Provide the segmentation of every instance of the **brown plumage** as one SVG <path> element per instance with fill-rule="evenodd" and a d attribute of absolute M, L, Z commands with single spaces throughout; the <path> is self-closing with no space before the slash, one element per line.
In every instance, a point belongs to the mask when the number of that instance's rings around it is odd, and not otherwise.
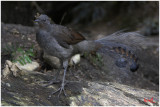
<path fill-rule="evenodd" d="M 117 53 L 129 58 L 135 61 L 136 63 L 138 59 L 136 55 L 134 54 L 129 50 L 125 49 L 121 47 L 114 47 L 110 50 Z M 113 49 L 114 50 L 112 50 L 112 49 Z"/>
<path fill-rule="evenodd" d="M 80 33 L 75 31 L 70 28 L 65 27 L 60 25 L 59 26 L 57 25 L 52 27 L 54 28 L 53 29 L 57 30 L 56 33 L 53 33 L 55 38 L 58 42 L 59 44 L 65 48 L 69 48 L 69 45 L 74 45 L 84 40 L 86 40 Z M 58 30 L 57 28 L 58 26 Z M 63 30 L 60 30 L 61 29 Z"/>

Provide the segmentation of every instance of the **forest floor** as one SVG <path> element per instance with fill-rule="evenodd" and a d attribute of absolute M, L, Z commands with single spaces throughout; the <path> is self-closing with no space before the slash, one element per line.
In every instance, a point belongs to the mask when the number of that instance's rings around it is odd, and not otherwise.
<path fill-rule="evenodd" d="M 2 77 L 1 80 L 2 101 L 2 105 L 22 105 L 20 106 L 29 105 L 49 106 L 70 105 L 77 105 L 81 106 L 88 105 L 92 106 L 101 105 L 159 105 L 159 70 L 158 60 L 159 56 L 159 52 L 158 47 L 159 43 L 158 36 L 149 37 L 148 41 L 144 41 L 149 45 L 143 46 L 146 48 L 138 54 L 143 57 L 141 61 L 141 67 L 137 72 L 133 73 L 125 69 L 128 68 L 120 69 L 114 65 L 114 58 L 112 58 L 108 55 L 105 55 L 104 60 L 104 66 L 100 67 L 93 65 L 90 61 L 83 57 L 82 58 L 80 63 L 74 67 L 68 68 L 70 69 L 66 76 L 66 80 L 70 82 L 66 85 L 65 89 L 67 94 L 67 98 L 62 94 L 59 100 L 57 97 L 58 94 L 51 95 L 51 97 L 47 97 L 61 85 L 59 84 L 54 84 L 44 88 L 44 81 L 48 81 L 54 78 L 55 74 L 60 71 L 60 75 L 59 79 L 61 80 L 63 73 L 63 69 L 61 70 L 53 69 L 43 62 L 43 59 L 40 52 L 40 49 L 36 41 L 36 27 L 28 27 L 20 25 L 8 24 L 1 23 L 2 28 L 1 32 L 2 36 L 1 43 L 2 50 L 1 57 L 1 70 L 4 70 L 6 60 L 11 60 L 11 54 L 5 53 L 4 47 L 5 49 L 6 44 L 13 45 L 17 43 L 23 46 L 27 49 L 34 45 L 34 50 L 36 55 L 33 59 L 37 61 L 40 65 L 40 69 L 28 73 L 23 75 L 19 75 L 16 77 L 10 74 L 7 78 Z M 87 38 L 94 39 L 98 39 L 104 37 L 104 35 L 108 34 L 112 32 L 112 30 L 106 31 L 106 26 L 101 24 L 102 25 L 91 28 L 87 27 L 81 30 L 89 34 Z M 145 102 L 144 99 L 151 99 L 152 97 L 155 103 Z"/>

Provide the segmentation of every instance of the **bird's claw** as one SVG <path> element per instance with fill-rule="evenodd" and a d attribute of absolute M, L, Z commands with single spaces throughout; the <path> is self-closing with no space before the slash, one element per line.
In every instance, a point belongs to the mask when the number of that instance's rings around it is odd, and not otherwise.
<path fill-rule="evenodd" d="M 67 96 L 66 91 L 65 93 L 64 86 L 67 85 L 62 83 L 61 87 L 59 89 L 52 93 L 53 94 L 57 93 L 58 92 L 59 92 L 58 97 L 59 98 L 63 90 L 64 95 Z"/>

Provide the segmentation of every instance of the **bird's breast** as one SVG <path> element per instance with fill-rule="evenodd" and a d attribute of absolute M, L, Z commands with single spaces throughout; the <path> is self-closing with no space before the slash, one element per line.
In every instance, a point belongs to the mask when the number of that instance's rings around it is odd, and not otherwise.
<path fill-rule="evenodd" d="M 36 36 L 36 39 L 39 45 L 47 54 L 63 59 L 71 57 L 73 52 L 73 47 L 71 46 L 67 49 L 62 47 L 62 46 L 59 45 L 57 41 L 54 37 L 55 36 L 51 36 L 49 32 L 43 31 L 42 30 L 38 32 Z"/>

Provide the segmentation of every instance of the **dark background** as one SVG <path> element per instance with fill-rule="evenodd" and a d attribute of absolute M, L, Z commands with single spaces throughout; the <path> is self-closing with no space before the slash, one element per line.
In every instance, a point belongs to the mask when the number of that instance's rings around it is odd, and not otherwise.
<path fill-rule="evenodd" d="M 146 35 L 157 35 L 159 32 L 159 14 L 158 1 L 156 2 L 148 1 L 140 1 L 142 2 L 132 1 L 125 2 L 119 1 L 106 1 L 101 2 L 97 1 L 91 1 L 87 2 L 81 1 L 46 1 L 48 2 L 40 1 L 6 1 L 2 1 L 2 14 L 1 18 L 3 23 L 9 23 L 20 24 L 28 26 L 33 26 L 33 23 L 34 17 L 37 12 L 46 14 L 52 18 L 55 23 L 59 24 L 61 21 L 63 16 L 65 17 L 64 18 L 62 22 L 62 25 L 66 25 L 71 24 L 72 26 L 77 25 L 88 26 L 92 24 L 93 23 L 100 23 L 107 22 L 107 26 L 111 27 L 115 27 L 118 29 L 128 28 L 132 30 L 142 30 L 142 32 Z"/>

